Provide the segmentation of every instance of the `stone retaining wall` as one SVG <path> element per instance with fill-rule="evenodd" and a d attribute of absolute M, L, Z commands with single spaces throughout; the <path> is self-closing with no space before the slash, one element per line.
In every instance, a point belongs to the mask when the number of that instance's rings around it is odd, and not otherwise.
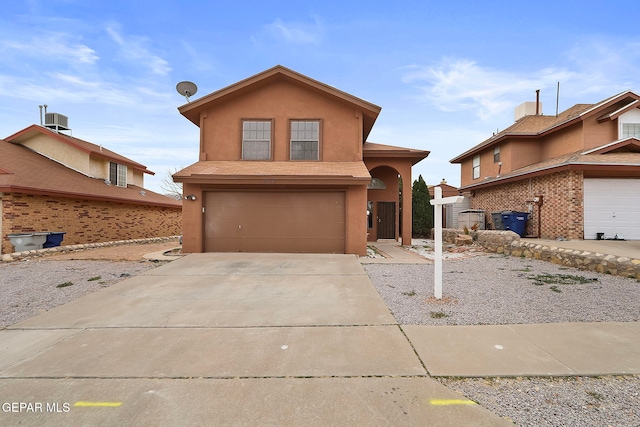
<path fill-rule="evenodd" d="M 640 259 L 633 259 L 626 257 L 579 250 L 569 249 L 552 246 L 543 245 L 531 242 L 522 241 L 516 232 L 508 231 L 482 230 L 468 233 L 473 237 L 474 243 L 491 252 L 518 257 L 537 259 L 569 267 L 632 278 L 640 279 Z M 455 243 L 457 235 L 464 234 L 464 230 L 450 229 L 443 229 L 443 241 L 449 243 Z"/>
<path fill-rule="evenodd" d="M 72 252 L 78 251 L 86 249 L 131 244 L 158 243 L 165 242 L 178 239 L 181 236 L 170 236 L 166 237 L 161 237 L 137 239 L 113 241 L 109 242 L 82 244 L 63 246 L 20 252 L 16 252 L 9 254 L 5 254 L 1 256 L 1 262 L 9 262 L 31 257 L 43 256 L 48 254 Z"/>

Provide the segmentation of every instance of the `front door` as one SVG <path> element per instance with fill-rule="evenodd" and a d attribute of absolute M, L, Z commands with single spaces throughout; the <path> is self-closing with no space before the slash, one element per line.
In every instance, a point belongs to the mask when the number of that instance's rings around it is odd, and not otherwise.
<path fill-rule="evenodd" d="M 377 235 L 377 239 L 395 239 L 396 237 L 395 230 L 396 232 L 396 202 L 378 202 L 378 214 Z"/>

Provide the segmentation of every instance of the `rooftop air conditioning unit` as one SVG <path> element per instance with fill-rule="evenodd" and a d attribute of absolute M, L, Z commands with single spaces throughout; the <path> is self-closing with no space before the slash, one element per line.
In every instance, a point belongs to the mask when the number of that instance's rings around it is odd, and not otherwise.
<path fill-rule="evenodd" d="M 44 126 L 57 132 L 62 130 L 67 131 L 65 130 L 70 130 L 68 126 L 68 117 L 64 115 L 57 113 L 45 113 L 45 121 Z"/>

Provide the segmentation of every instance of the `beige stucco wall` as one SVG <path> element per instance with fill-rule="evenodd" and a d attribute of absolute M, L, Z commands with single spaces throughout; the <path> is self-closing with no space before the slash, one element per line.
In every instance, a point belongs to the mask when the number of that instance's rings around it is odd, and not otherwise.
<path fill-rule="evenodd" d="M 183 183 L 183 196 L 191 195 L 195 196 L 196 200 L 184 200 L 182 208 L 183 222 L 183 252 L 188 253 L 198 253 L 203 252 L 204 248 L 203 239 L 204 235 L 203 230 L 204 230 L 203 195 L 202 186 L 198 184 Z"/>
<path fill-rule="evenodd" d="M 362 125 L 361 113 L 345 104 L 286 81 L 279 81 L 266 86 L 253 90 L 248 94 L 241 95 L 208 109 L 202 116 L 206 117 L 201 121 L 201 136 L 203 148 L 207 160 L 241 160 L 242 119 L 259 119 L 272 120 L 272 159 L 276 161 L 289 161 L 290 127 L 289 120 L 321 120 L 320 140 L 321 138 L 321 161 L 353 161 L 362 160 L 360 132 Z"/>
<path fill-rule="evenodd" d="M 109 166 L 112 161 L 107 159 L 95 156 L 91 156 L 90 161 L 90 176 L 102 179 L 108 179 L 109 175 Z M 135 185 L 140 187 L 144 187 L 144 173 L 127 165 L 127 184 Z"/>
<path fill-rule="evenodd" d="M 52 137 L 39 133 L 21 144 L 33 150 L 72 168 L 82 172 L 87 175 L 91 175 L 91 166 L 89 157 L 89 153 L 81 151 Z"/>

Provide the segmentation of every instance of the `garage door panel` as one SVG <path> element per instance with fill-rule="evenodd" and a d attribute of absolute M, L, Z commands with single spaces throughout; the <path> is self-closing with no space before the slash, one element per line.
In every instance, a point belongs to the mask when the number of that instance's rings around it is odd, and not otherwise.
<path fill-rule="evenodd" d="M 239 191 L 237 192 L 210 192 L 205 195 L 205 251 L 284 252 L 339 253 L 345 253 L 345 192 L 267 192 Z"/>
<path fill-rule="evenodd" d="M 604 233 L 606 238 L 612 238 L 616 235 L 633 240 L 640 240 L 640 189 L 640 179 L 588 178 L 584 180 L 584 239 L 597 239 L 597 233 Z"/>

